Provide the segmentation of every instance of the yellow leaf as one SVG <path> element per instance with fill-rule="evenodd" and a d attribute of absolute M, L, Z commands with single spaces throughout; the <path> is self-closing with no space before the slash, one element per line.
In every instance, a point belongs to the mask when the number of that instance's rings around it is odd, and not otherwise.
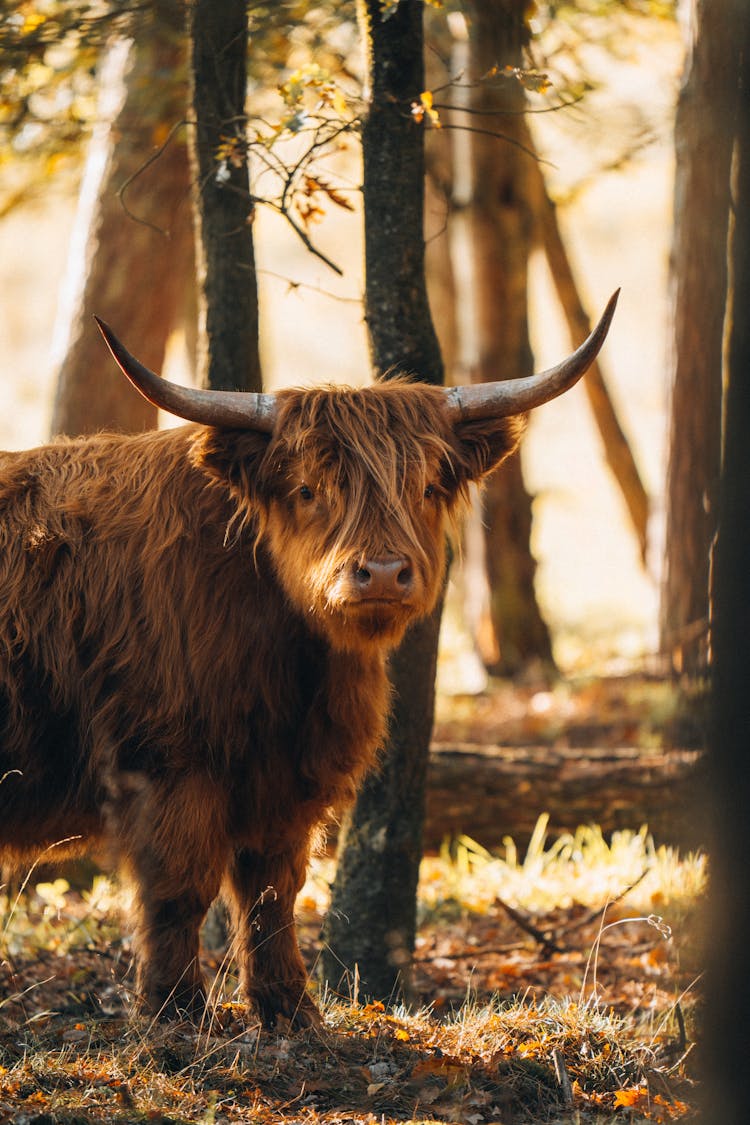
<path fill-rule="evenodd" d="M 466 1069 L 463 1065 L 445 1058 L 427 1058 L 417 1062 L 412 1071 L 411 1078 L 435 1077 L 442 1078 L 452 1084 L 456 1084 L 466 1076 Z"/>
<path fill-rule="evenodd" d="M 531 1040 L 521 1043 L 518 1047 L 518 1054 L 523 1057 L 533 1057 L 539 1054 L 542 1044 L 540 1040 Z"/>
<path fill-rule="evenodd" d="M 441 124 L 438 113 L 433 107 L 433 93 L 429 90 L 421 92 L 419 102 L 412 103 L 411 112 L 416 121 L 422 123 L 426 115 L 434 128 L 441 128 Z"/>
<path fill-rule="evenodd" d="M 647 1096 L 644 1090 L 634 1087 L 622 1089 L 615 1092 L 614 1105 L 626 1107 L 638 1106 L 643 1100 Z"/>

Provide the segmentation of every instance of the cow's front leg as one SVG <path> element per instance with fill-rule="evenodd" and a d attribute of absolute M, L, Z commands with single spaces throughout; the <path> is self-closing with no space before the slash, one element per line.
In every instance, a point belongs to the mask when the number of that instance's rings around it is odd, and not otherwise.
<path fill-rule="evenodd" d="M 174 886 L 166 897 L 154 892 L 154 887 L 147 884 L 141 886 L 138 920 L 134 937 L 137 957 L 136 992 L 142 1005 L 150 1012 L 162 1019 L 187 1018 L 199 1023 L 205 1011 L 207 993 L 199 962 L 199 934 L 202 921 L 219 886 L 213 891 L 194 886 Z"/>
<path fill-rule="evenodd" d="M 244 849 L 237 853 L 230 872 L 229 894 L 235 931 L 235 945 L 242 992 L 255 1007 L 264 1026 L 274 1026 L 279 1016 L 287 1018 L 294 1029 L 320 1024 L 320 1015 L 316 1005 L 306 991 L 307 973 L 299 950 L 294 923 L 294 902 L 304 881 L 309 851 L 306 846 L 294 852 L 269 857 Z"/>
<path fill-rule="evenodd" d="M 227 854 L 223 829 L 222 802 L 202 777 L 188 776 L 165 785 L 143 780 L 134 793 L 125 792 L 116 807 L 114 817 L 121 855 L 134 882 L 136 891 L 136 924 L 134 938 L 136 957 L 136 991 L 140 1005 L 161 1018 L 190 1018 L 198 1021 L 204 1013 L 207 995 L 199 961 L 199 929 L 206 912 L 219 891 Z"/>

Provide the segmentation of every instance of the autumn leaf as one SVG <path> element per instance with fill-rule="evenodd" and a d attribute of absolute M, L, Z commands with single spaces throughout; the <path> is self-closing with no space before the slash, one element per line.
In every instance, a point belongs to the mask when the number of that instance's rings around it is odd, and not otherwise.
<path fill-rule="evenodd" d="M 354 205 L 336 188 L 319 178 L 310 175 L 306 175 L 304 181 L 304 193 L 309 196 L 317 192 L 324 194 L 336 205 L 348 211 L 354 211 Z"/>
<path fill-rule="evenodd" d="M 411 1078 L 418 1079 L 430 1077 L 443 1079 L 453 1086 L 465 1081 L 467 1074 L 466 1067 L 460 1063 L 446 1058 L 432 1057 L 417 1062 L 412 1071 Z"/>
<path fill-rule="evenodd" d="M 246 149 L 246 142 L 244 138 L 239 136 L 226 136 L 222 135 L 220 139 L 220 143 L 215 152 L 215 157 L 218 163 L 231 164 L 233 168 L 238 168 L 242 167 L 245 159 Z"/>
<path fill-rule="evenodd" d="M 411 114 L 418 123 L 422 123 L 427 118 L 434 128 L 441 129 L 441 124 L 438 112 L 433 107 L 433 96 L 430 90 L 421 92 L 419 102 L 413 102 L 411 106 Z"/>
<path fill-rule="evenodd" d="M 504 67 L 502 72 L 504 76 L 515 78 L 526 90 L 536 93 L 544 93 L 551 88 L 551 82 L 547 74 L 534 70 L 529 70 L 509 65 Z"/>
<path fill-rule="evenodd" d="M 544 1046 L 540 1040 L 529 1040 L 518 1045 L 518 1054 L 522 1057 L 537 1057 Z"/>
<path fill-rule="evenodd" d="M 323 104 L 333 109 L 338 116 L 343 117 L 346 113 L 348 108 L 346 99 L 340 88 L 333 83 L 328 83 L 321 86 L 319 90 L 320 99 Z"/>

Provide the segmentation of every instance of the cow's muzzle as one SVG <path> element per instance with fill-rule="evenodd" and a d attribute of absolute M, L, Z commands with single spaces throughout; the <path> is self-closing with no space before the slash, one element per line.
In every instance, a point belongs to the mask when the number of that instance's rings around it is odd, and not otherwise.
<path fill-rule="evenodd" d="M 380 603 L 402 603 L 413 593 L 415 581 L 413 568 L 408 559 L 401 557 L 389 556 L 384 558 L 372 558 L 353 565 L 352 576 L 352 586 L 356 599 L 361 603 L 367 604 Z"/>

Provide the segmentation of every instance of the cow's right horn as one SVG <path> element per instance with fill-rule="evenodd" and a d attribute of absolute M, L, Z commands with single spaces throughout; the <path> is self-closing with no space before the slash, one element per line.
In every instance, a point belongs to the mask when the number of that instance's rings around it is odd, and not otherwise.
<path fill-rule="evenodd" d="M 457 422 L 485 418 L 497 418 L 524 413 L 551 400 L 571 388 L 592 364 L 603 344 L 613 317 L 619 294 L 619 288 L 611 297 L 598 324 L 576 351 L 556 366 L 536 375 L 496 382 L 480 383 L 452 388 L 445 392 L 449 415 Z"/>
<path fill-rule="evenodd" d="M 186 420 L 217 427 L 258 430 L 271 433 L 276 417 L 276 400 L 274 394 L 195 389 L 183 387 L 163 379 L 147 368 L 128 352 L 105 322 L 95 316 L 96 322 L 114 358 L 121 369 L 140 394 L 157 407 Z"/>

